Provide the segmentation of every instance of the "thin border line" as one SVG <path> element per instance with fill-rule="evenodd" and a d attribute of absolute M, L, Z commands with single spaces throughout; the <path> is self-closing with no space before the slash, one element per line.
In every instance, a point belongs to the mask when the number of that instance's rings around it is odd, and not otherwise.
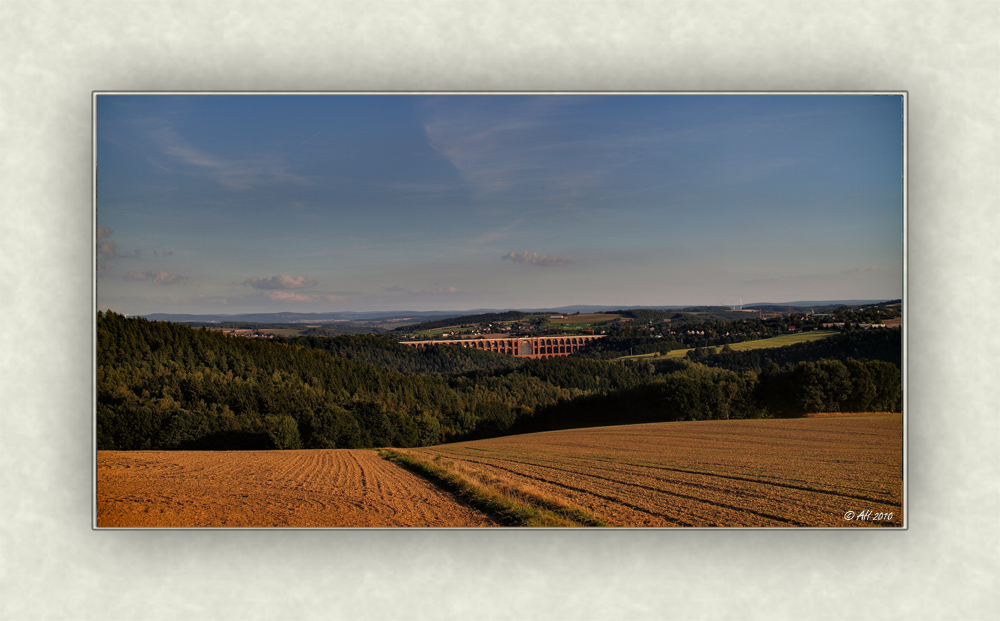
<path fill-rule="evenodd" d="M 909 529 L 908 458 L 908 400 L 907 396 L 908 278 L 907 259 L 908 243 L 908 91 L 887 91 L 494 91 L 92 91 L 92 234 L 93 262 L 92 311 L 93 315 L 92 348 L 93 363 L 92 372 L 92 531 L 150 531 L 154 530 L 187 531 L 289 531 L 384 531 L 441 531 L 446 530 L 495 532 L 499 530 L 562 531 L 618 531 L 625 530 L 648 531 L 734 530 L 739 531 L 852 531 L 905 532 Z M 482 95 L 505 96 L 555 96 L 559 95 L 620 96 L 695 96 L 699 95 L 724 96 L 900 96 L 902 105 L 902 300 L 902 348 L 901 371 L 902 378 L 903 470 L 903 525 L 899 527 L 869 528 L 852 526 L 778 527 L 701 526 L 687 527 L 636 527 L 620 526 L 568 529 L 557 527 L 536 527 L 528 529 L 521 527 L 362 527 L 211 527 L 201 526 L 179 527 L 101 527 L 97 525 L 96 437 L 97 419 L 97 239 L 97 150 L 97 98 L 106 95 L 166 96 L 175 95 L 202 96 L 350 96 L 366 95 L 387 96 L 477 96 Z"/>

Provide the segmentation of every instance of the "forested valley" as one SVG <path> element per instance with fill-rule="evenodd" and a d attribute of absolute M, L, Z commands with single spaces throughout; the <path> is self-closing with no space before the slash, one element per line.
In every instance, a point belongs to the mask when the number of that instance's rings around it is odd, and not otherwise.
<path fill-rule="evenodd" d="M 449 345 L 413 349 L 381 336 L 302 337 L 259 340 L 231 337 L 220 332 L 102 312 L 97 315 L 97 449 L 256 449 L 406 447 L 550 429 L 643 422 L 797 416 L 818 411 L 900 411 L 902 404 L 900 363 L 901 341 L 899 329 L 846 332 L 819 341 L 775 349 L 698 355 L 695 360 L 614 361 L 580 355 L 535 361 Z"/>

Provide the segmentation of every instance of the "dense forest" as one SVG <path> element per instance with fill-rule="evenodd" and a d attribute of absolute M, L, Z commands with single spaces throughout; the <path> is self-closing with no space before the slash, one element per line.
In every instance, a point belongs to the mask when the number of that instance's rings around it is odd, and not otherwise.
<path fill-rule="evenodd" d="M 790 345 L 783 347 L 737 351 L 724 347 L 720 353 L 712 353 L 702 347 L 687 353 L 687 359 L 710 366 L 736 371 L 759 370 L 773 364 L 781 365 L 803 361 L 814 362 L 829 359 L 845 361 L 850 358 L 882 360 L 901 368 L 902 352 L 901 330 L 893 329 L 874 329 L 870 330 L 848 330 L 824 339 Z"/>
<path fill-rule="evenodd" d="M 559 387 L 529 375 L 514 373 L 488 375 L 516 358 L 452 347 L 420 352 L 377 337 L 361 337 L 353 355 L 370 361 L 351 360 L 301 343 L 316 343 L 308 338 L 272 341 L 240 338 L 165 322 L 153 322 L 108 312 L 98 314 L 97 440 L 99 448 L 138 449 L 201 448 L 316 448 L 382 446 L 411 446 L 433 444 L 472 432 L 478 422 L 494 418 L 505 419 L 542 404 L 575 397 L 581 392 Z M 409 354 L 412 368 L 426 368 L 436 356 L 454 360 L 458 369 L 474 368 L 481 375 L 475 379 L 456 373 L 403 372 L 393 369 Z M 488 360 L 476 368 L 468 360 Z M 367 354 L 361 354 L 367 341 L 371 346 Z M 382 357 L 383 367 L 370 363 Z M 395 352 L 394 363 L 384 353 Z"/>
<path fill-rule="evenodd" d="M 492 371 L 513 369 L 524 363 L 526 359 L 498 355 L 477 349 L 444 345 L 431 345 L 416 349 L 387 338 L 371 336 L 341 336 L 332 338 L 300 337 L 277 341 L 325 351 L 335 356 L 405 373 L 461 373 L 480 370 Z"/>
<path fill-rule="evenodd" d="M 98 312 L 97 443 L 99 449 L 219 449 L 403 447 L 564 427 L 658 421 L 793 416 L 816 411 L 900 410 L 901 404 L 899 352 L 890 341 L 879 344 L 872 332 L 898 334 L 898 329 L 847 333 L 817 342 L 827 344 L 824 351 L 770 349 L 766 358 L 739 361 L 727 352 L 700 360 L 614 361 L 572 356 L 541 360 L 529 360 L 450 345 L 413 349 L 381 336 L 302 337 L 268 340 L 239 338 L 213 331 Z"/>

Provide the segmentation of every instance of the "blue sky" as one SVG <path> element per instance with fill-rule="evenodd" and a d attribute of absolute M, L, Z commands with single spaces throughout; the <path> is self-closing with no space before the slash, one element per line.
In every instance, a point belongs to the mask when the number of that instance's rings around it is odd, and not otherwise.
<path fill-rule="evenodd" d="M 98 95 L 96 111 L 98 306 L 129 314 L 503 309 L 574 305 L 723 305 L 737 302 L 898 298 L 902 296 L 903 100 L 895 95 Z"/>

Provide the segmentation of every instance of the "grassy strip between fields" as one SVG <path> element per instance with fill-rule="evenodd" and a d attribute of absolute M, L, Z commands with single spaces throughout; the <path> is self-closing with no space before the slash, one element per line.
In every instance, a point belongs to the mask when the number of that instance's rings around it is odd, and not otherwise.
<path fill-rule="evenodd" d="M 742 351 L 782 347 L 795 344 L 814 341 L 831 336 L 838 333 L 838 331 L 824 330 L 783 335 L 764 339 L 757 339 L 729 344 L 733 351 Z M 652 353 L 618 357 L 614 360 L 652 358 L 678 359 L 686 357 L 687 353 L 692 351 L 696 348 L 674 349 L 664 354 Z M 723 351 L 723 346 L 707 347 L 710 353 L 718 354 Z"/>
<path fill-rule="evenodd" d="M 479 472 L 471 471 L 454 462 L 445 460 L 438 455 L 431 460 L 420 459 L 412 455 L 389 449 L 380 449 L 380 456 L 424 477 L 429 479 L 471 506 L 485 513 L 504 526 L 546 527 L 603 526 L 607 524 L 582 510 L 565 504 L 534 490 L 523 488 Z"/>

